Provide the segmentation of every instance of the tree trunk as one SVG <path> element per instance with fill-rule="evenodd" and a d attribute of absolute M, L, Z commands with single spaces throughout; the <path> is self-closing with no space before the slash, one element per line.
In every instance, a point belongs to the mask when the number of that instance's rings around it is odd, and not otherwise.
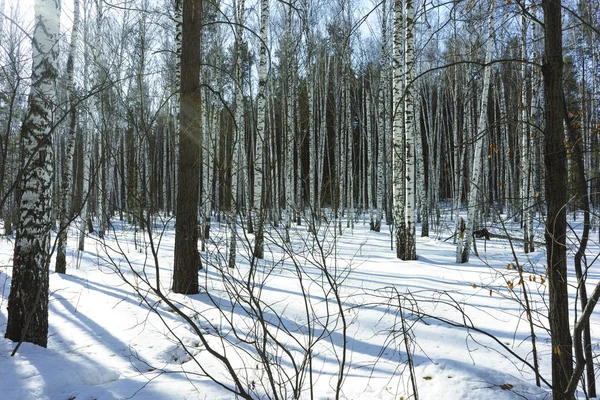
<path fill-rule="evenodd" d="M 393 199 L 394 220 L 396 244 L 396 256 L 403 260 L 407 259 L 407 243 L 405 211 L 405 157 L 405 123 L 403 115 L 402 86 L 403 81 L 402 64 L 403 32 L 403 25 L 402 0 L 394 0 L 394 7 L 393 72 L 393 107 L 392 111 L 393 117 L 393 159 L 392 163 Z"/>
<path fill-rule="evenodd" d="M 257 227 L 255 237 L 254 255 L 261 260 L 264 256 L 264 173 L 265 168 L 264 157 L 264 145 L 266 133 L 266 100 L 267 78 L 267 47 L 269 15 L 269 0 L 261 0 L 260 41 L 261 39 L 259 67 L 259 80 L 257 106 L 257 121 L 256 136 L 254 189 L 254 200 L 255 220 Z"/>
<path fill-rule="evenodd" d="M 417 122 L 415 119 L 415 109 L 417 94 L 415 79 L 416 75 L 415 39 L 414 35 L 415 29 L 415 13 L 413 0 L 406 0 L 405 60 L 405 74 L 406 78 L 405 93 L 405 110 L 404 114 L 405 122 L 405 177 L 405 202 L 406 240 L 406 247 L 404 253 L 404 260 L 417 260 L 416 247 L 416 160 Z"/>
<path fill-rule="evenodd" d="M 483 90 L 481 96 L 480 112 L 475 133 L 475 147 L 473 157 L 473 166 L 468 199 L 468 214 L 464 240 L 464 246 L 457 247 L 457 260 L 461 263 L 465 263 L 469 261 L 470 249 L 473 239 L 476 213 L 479 206 L 477 203 L 477 196 L 481 189 L 481 179 L 483 167 L 481 159 L 484 145 L 483 135 L 487 128 L 489 92 L 490 88 L 492 67 L 490 65 L 494 43 L 494 16 L 495 10 L 494 3 L 492 2 L 490 14 L 489 29 L 489 35 L 487 45 L 483 78 Z"/>
<path fill-rule="evenodd" d="M 199 88 L 201 27 L 202 0 L 183 0 L 183 14 L 182 35 L 179 131 L 179 150 L 175 238 L 173 285 L 173 292 L 187 294 L 197 294 L 199 290 L 198 285 L 198 270 L 200 266 L 200 258 L 198 250 L 198 188 L 200 176 L 198 163 L 201 133 L 198 117 L 200 110 L 200 86 Z"/>
<path fill-rule="evenodd" d="M 70 223 L 69 206 L 69 190 L 72 185 L 72 163 L 75 145 L 77 118 L 77 103 L 75 98 L 74 81 L 74 58 L 77 45 L 79 30 L 79 0 L 73 0 L 73 23 L 67 63 L 67 90 L 69 98 L 69 123 L 66 141 L 65 157 L 63 163 L 63 168 L 61 189 L 60 196 L 60 226 L 58 234 L 57 247 L 57 254 L 55 268 L 56 273 L 66 273 L 66 249 L 68 232 L 68 228 Z"/>
<path fill-rule="evenodd" d="M 22 125 L 22 149 L 23 171 L 19 209 L 19 222 L 15 241 L 13 274 L 8 302 L 8 318 L 5 337 L 14 341 L 27 341 L 43 347 L 47 347 L 48 325 L 48 301 L 50 246 L 50 233 L 51 229 L 53 158 L 51 135 L 53 123 L 52 119 L 54 104 L 59 32 L 60 4 L 57 0 L 36 0 L 34 8 L 35 12 L 35 22 L 32 43 L 33 62 L 32 69 L 31 91 L 29 97 L 29 111 Z"/>
<path fill-rule="evenodd" d="M 546 171 L 545 186 L 547 209 L 546 230 L 545 235 L 547 254 L 549 293 L 549 320 L 552 343 L 552 388 L 553 398 L 557 400 L 565 398 L 564 393 L 567 387 L 569 378 L 573 374 L 572 351 L 572 340 L 570 332 L 568 284 L 567 277 L 566 232 L 567 228 L 566 215 L 567 193 L 565 189 L 567 181 L 565 138 L 563 123 L 563 91 L 562 87 L 563 71 L 561 5 L 561 0 L 543 0 L 542 5 L 544 11 L 545 49 L 542 71 L 544 80 L 545 110 L 546 119 L 544 161 Z"/>

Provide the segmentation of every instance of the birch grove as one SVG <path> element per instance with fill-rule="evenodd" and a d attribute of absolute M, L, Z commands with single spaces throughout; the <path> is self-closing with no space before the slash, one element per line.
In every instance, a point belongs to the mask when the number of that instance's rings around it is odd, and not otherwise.
<path fill-rule="evenodd" d="M 600 7 L 593 0 L 525 2 L 415 2 L 411 0 L 270 1 L 130 0 L 118 4 L 99 0 L 61 0 L 42 0 L 37 0 L 29 23 L 15 2 L 0 0 L 0 233 L 15 245 L 6 337 L 47 345 L 49 265 L 56 245 L 56 272 L 64 274 L 77 267 L 91 241 L 101 247 L 115 227 L 131 229 L 136 239 L 132 251 L 149 252 L 149 240 L 175 229 L 170 267 L 174 273 L 168 292 L 196 294 L 206 290 L 198 272 L 207 260 L 227 266 L 224 281 L 249 259 L 253 266 L 267 267 L 274 247 L 292 252 L 299 232 L 309 233 L 303 252 L 324 251 L 318 241 L 354 237 L 358 224 L 369 224 L 368 238 L 362 239 L 361 248 L 372 240 L 388 240 L 390 256 L 407 261 L 420 257 L 418 230 L 431 241 L 454 243 L 451 258 L 460 264 L 486 257 L 486 243 L 504 243 L 528 261 L 517 272 L 546 268 L 548 310 L 536 311 L 546 319 L 552 336 L 555 396 L 572 393 L 582 376 L 592 394 L 594 351 L 583 311 L 598 299 L 584 290 L 594 261 L 587 243 L 598 243 L 600 140 Z M 576 282 L 578 304 L 567 304 L 568 285 Z M 333 249 L 335 264 L 318 270 L 325 276 L 335 270 L 342 255 Z M 535 324 L 524 302 L 519 304 L 529 324 Z M 510 281 L 510 294 L 517 296 L 518 281 Z M 574 272 L 565 260 L 577 259 Z"/>

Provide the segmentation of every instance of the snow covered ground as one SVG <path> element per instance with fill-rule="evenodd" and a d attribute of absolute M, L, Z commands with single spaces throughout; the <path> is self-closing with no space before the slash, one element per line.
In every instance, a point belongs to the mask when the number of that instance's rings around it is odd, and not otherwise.
<path fill-rule="evenodd" d="M 203 293 L 187 297 L 170 292 L 174 237 L 173 220 L 153 223 L 153 245 L 159 249 L 154 259 L 149 240 L 131 226 L 118 223 L 104 241 L 93 235 L 86 239 L 86 250 L 78 255 L 73 249 L 75 232 L 71 232 L 67 275 L 50 274 L 50 332 L 48 350 L 25 343 L 12 358 L 13 342 L 0 338 L 0 399 L 230 399 L 235 395 L 207 377 L 207 373 L 221 383 L 234 387 L 223 363 L 209 353 L 193 324 L 211 348 L 224 355 L 249 394 L 258 398 L 272 392 L 267 375 L 274 372 L 280 397 L 291 398 L 294 387 L 301 387 L 301 398 L 331 399 L 337 394 L 349 399 L 412 399 L 415 384 L 420 399 L 550 399 L 548 386 L 536 387 L 533 362 L 530 328 L 523 306 L 523 286 L 527 288 L 536 327 L 537 348 L 541 377 L 550 379 L 550 342 L 543 313 L 546 290 L 543 247 L 526 257 L 517 247 L 517 264 L 506 239 L 494 238 L 488 242 L 478 241 L 479 258 L 472 256 L 470 263 L 458 265 L 449 232 L 432 233 L 431 238 L 417 238 L 418 261 L 400 262 L 390 248 L 390 232 L 385 224 L 379 234 L 371 231 L 361 218 L 351 230 L 343 221 L 342 236 L 333 223 L 324 222 L 317 236 L 308 235 L 305 225 L 291 229 L 292 244 L 286 246 L 284 229 L 272 230 L 267 237 L 267 257 L 255 265 L 248 258 L 252 235 L 245 235 L 238 245 L 238 268 L 226 269 L 227 225 L 212 224 L 213 239 L 203 255 L 205 268 L 199 273 Z M 4 334 L 7 318 L 7 300 L 10 289 L 12 238 L 0 237 L 0 333 Z M 162 294 L 188 318 L 188 323 L 150 288 L 157 288 L 157 271 Z M 597 311 L 592 319 L 593 343 L 599 342 L 600 320 Z M 595 267 L 589 273 L 590 286 L 600 279 Z M 260 340 L 265 329 L 272 334 L 265 343 Z M 599 254 L 596 244 L 589 254 Z"/>

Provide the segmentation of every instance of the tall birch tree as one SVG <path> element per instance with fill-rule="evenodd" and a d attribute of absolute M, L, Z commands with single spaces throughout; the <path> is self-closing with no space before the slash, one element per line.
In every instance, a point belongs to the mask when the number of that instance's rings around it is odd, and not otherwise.
<path fill-rule="evenodd" d="M 267 50 L 269 15 L 269 0 L 261 0 L 260 41 L 259 77 L 257 101 L 257 114 L 256 144 L 254 166 L 255 171 L 254 182 L 254 208 L 256 216 L 256 227 L 254 255 L 261 260 L 264 256 L 264 185 L 265 176 L 264 147 L 266 131 L 266 95 L 268 71 L 267 66 Z"/>
<path fill-rule="evenodd" d="M 416 72 L 415 45 L 415 13 L 413 0 L 406 0 L 406 5 L 405 56 L 405 74 L 406 80 L 404 97 L 405 101 L 404 117 L 405 131 L 405 190 L 406 192 L 405 197 L 406 239 L 405 244 L 406 248 L 402 251 L 404 260 L 413 260 L 417 259 L 416 248 L 416 148 L 417 134 L 417 122 L 415 119 L 415 109 L 417 94 L 417 89 L 415 81 Z"/>
<path fill-rule="evenodd" d="M 489 92 L 490 88 L 492 67 L 490 65 L 492 58 L 492 52 L 494 45 L 494 11 L 495 13 L 494 1 L 492 1 L 489 22 L 488 35 L 485 59 L 485 65 L 483 69 L 483 77 L 480 109 L 475 134 L 475 147 L 473 153 L 473 164 L 470 187 L 468 197 L 468 212 L 465 232 L 463 237 L 458 238 L 457 255 L 457 263 L 465 263 L 469 261 L 471 244 L 472 245 L 476 211 L 478 207 L 477 202 L 477 198 L 481 188 L 481 181 L 483 166 L 481 161 L 484 147 L 484 135 L 487 128 Z"/>
<path fill-rule="evenodd" d="M 393 59 L 393 163 L 393 198 L 394 220 L 397 258 L 406 259 L 406 242 L 405 197 L 405 178 L 404 174 L 405 162 L 404 122 L 402 98 L 403 98 L 403 73 L 402 69 L 403 43 L 403 4 L 402 0 L 394 0 L 394 7 Z"/>
<path fill-rule="evenodd" d="M 66 144 L 60 196 L 60 227 L 57 244 L 57 254 L 55 270 L 59 273 L 66 273 L 66 251 L 68 227 L 70 222 L 69 207 L 70 202 L 69 195 L 69 191 L 73 184 L 72 163 L 75 145 L 77 118 L 77 107 L 75 95 L 74 81 L 75 73 L 75 52 L 77 47 L 79 31 L 79 0 L 73 0 L 73 22 L 68 56 L 66 69 L 67 79 L 66 86 L 69 104 L 69 111 Z"/>
<path fill-rule="evenodd" d="M 243 193 L 243 175 L 245 167 L 245 156 L 244 111 L 242 58 L 243 56 L 243 30 L 245 7 L 245 0 L 238 0 L 234 2 L 235 22 L 235 63 L 234 67 L 235 85 L 235 127 L 233 133 L 231 164 L 231 202 L 229 218 L 229 224 L 230 234 L 228 267 L 235 268 L 237 247 L 237 218 L 241 205 L 241 198 L 240 194 Z"/>
<path fill-rule="evenodd" d="M 381 39 L 382 43 L 381 50 L 382 55 L 381 60 L 379 84 L 378 97 L 378 103 L 377 156 L 377 161 L 376 168 L 377 172 L 376 181 L 376 215 L 372 230 L 379 232 L 381 228 L 381 221 L 383 217 L 383 205 L 384 197 L 386 192 L 385 187 L 385 163 L 386 159 L 385 154 L 389 117 L 388 102 L 390 82 L 389 75 L 389 69 L 390 59 L 388 39 L 388 5 L 387 0 L 382 0 L 382 26 Z"/>
<path fill-rule="evenodd" d="M 47 347 L 48 329 L 48 302 L 51 218 L 52 208 L 53 149 L 51 140 L 57 69 L 58 41 L 60 30 L 60 2 L 56 0 L 34 0 L 34 29 L 32 39 L 32 69 L 31 90 L 28 98 L 29 110 L 22 127 L 22 149 L 23 173 L 21 183 L 21 197 L 19 207 L 19 223 L 17 228 L 14 252 L 13 274 L 8 302 L 8 318 L 5 337 L 14 341 L 27 341 L 43 347 Z"/>

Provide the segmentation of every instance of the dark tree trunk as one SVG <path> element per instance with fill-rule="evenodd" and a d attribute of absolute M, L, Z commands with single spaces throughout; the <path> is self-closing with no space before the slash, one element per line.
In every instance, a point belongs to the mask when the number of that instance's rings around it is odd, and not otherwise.
<path fill-rule="evenodd" d="M 201 133 L 199 120 L 200 110 L 200 92 L 199 88 L 200 60 L 201 0 L 183 0 L 183 12 L 180 95 L 178 180 L 176 212 L 175 253 L 173 281 L 173 292 L 187 294 L 198 294 L 198 270 L 200 266 L 200 258 L 197 245 L 198 241 L 198 199 L 200 175 L 199 164 L 199 154 Z"/>
<path fill-rule="evenodd" d="M 584 273 L 583 264 L 588 243 L 591 225 L 590 216 L 590 206 L 588 189 L 584 163 L 583 142 L 580 131 L 573 122 L 569 115 L 565 101 L 563 96 L 563 116 L 568 129 L 569 144 L 571 147 L 571 159 L 574 159 L 575 173 L 574 178 L 576 182 L 577 194 L 581 197 L 577 199 L 580 203 L 584 214 L 584 221 L 582 234 L 580 240 L 579 247 L 574 258 L 574 265 L 578 283 L 578 288 L 581 310 L 584 310 L 588 303 L 588 296 L 586 288 L 586 272 Z M 580 375 L 585 367 L 586 372 L 587 390 L 587 395 L 591 398 L 596 398 L 596 391 L 594 365 L 590 327 L 589 320 L 583 324 L 583 328 L 579 333 L 576 331 L 574 336 L 575 343 L 576 375 Z"/>
<path fill-rule="evenodd" d="M 565 188 L 567 183 L 565 137 L 563 125 L 563 92 L 562 85 L 563 71 L 561 5 L 561 0 L 543 0 L 545 30 L 545 56 L 542 69 L 544 81 L 546 127 L 545 132 L 545 188 L 548 212 L 547 216 L 545 237 L 547 253 L 549 292 L 549 320 L 552 343 L 552 370 L 553 398 L 557 400 L 565 398 L 565 391 L 573 371 L 572 352 L 572 342 L 569 320 L 569 303 L 567 279 L 566 238 L 566 206 L 567 200 Z"/>

